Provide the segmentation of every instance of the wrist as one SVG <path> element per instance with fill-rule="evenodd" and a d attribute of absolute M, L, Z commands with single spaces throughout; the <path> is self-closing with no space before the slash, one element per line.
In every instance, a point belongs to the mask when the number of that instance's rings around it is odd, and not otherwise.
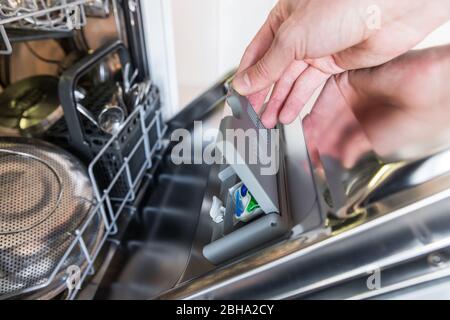
<path fill-rule="evenodd" d="M 443 15 L 445 22 L 450 21 L 450 1 L 448 0 L 438 0 L 437 10 L 441 10 L 440 11 Z M 428 1 L 427 1 L 428 3 L 430 2 Z"/>
<path fill-rule="evenodd" d="M 442 49 L 444 53 L 443 56 L 443 70 L 447 76 L 448 78 L 450 74 L 450 44 L 447 45 L 443 46 Z"/>

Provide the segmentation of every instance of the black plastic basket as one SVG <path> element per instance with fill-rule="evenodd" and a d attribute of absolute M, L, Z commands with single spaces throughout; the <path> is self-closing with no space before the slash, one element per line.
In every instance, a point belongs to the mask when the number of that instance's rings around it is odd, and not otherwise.
<path fill-rule="evenodd" d="M 122 43 L 117 42 L 101 49 L 77 63 L 63 74 L 60 83 L 60 99 L 66 117 L 54 126 L 48 133 L 48 139 L 68 149 L 82 159 L 88 164 L 101 152 L 110 141 L 114 139 L 95 166 L 95 178 L 101 192 L 109 186 L 124 163 L 128 158 L 130 179 L 124 171 L 117 180 L 108 194 L 113 199 L 122 200 L 130 193 L 130 181 L 135 181 L 146 161 L 146 152 L 144 144 L 140 144 L 137 150 L 133 151 L 143 134 L 141 118 L 144 114 L 144 123 L 147 128 L 153 121 L 155 123 L 148 132 L 148 139 L 150 146 L 156 146 L 159 142 L 161 130 L 162 119 L 154 119 L 161 116 L 160 109 L 160 99 L 158 89 L 153 85 L 143 104 L 144 112 L 133 113 L 129 116 L 134 119 L 127 119 L 126 125 L 116 137 L 103 132 L 84 117 L 80 116 L 76 108 L 75 89 L 80 78 L 101 62 L 112 53 L 119 53 L 122 66 L 129 62 L 128 52 Z M 115 82 L 108 82 L 92 88 L 87 92 L 86 97 L 81 104 L 95 114 L 110 100 L 116 88 Z M 131 201 L 134 197 L 127 197 Z"/>

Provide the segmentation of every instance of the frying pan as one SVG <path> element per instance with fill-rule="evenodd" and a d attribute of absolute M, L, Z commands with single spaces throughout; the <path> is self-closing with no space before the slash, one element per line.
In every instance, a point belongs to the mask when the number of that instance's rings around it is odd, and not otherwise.
<path fill-rule="evenodd" d="M 63 111 L 60 105 L 58 95 L 58 78 L 51 76 L 34 76 L 17 82 L 11 85 L 4 90 L 0 96 L 0 135 L 5 136 L 23 136 L 28 137 L 39 136 L 59 120 L 63 117 Z"/>

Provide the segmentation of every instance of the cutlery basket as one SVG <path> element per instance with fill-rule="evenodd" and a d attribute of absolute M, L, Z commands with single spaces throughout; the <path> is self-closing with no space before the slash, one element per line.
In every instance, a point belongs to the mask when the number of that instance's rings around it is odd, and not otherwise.
<path fill-rule="evenodd" d="M 66 117 L 50 130 L 48 138 L 57 144 L 66 147 L 86 162 L 90 164 L 96 157 L 100 157 L 94 167 L 95 180 L 98 184 L 100 192 L 107 192 L 112 199 L 133 201 L 135 196 L 130 196 L 139 185 L 139 177 L 143 170 L 143 166 L 151 155 L 152 150 L 159 148 L 163 130 L 163 122 L 160 110 L 160 101 L 158 89 L 153 86 L 141 105 L 131 111 L 121 129 L 116 135 L 110 135 L 104 132 L 78 113 L 74 94 L 78 81 L 86 74 L 105 59 L 112 54 L 118 53 L 122 67 L 130 62 L 127 50 L 122 43 L 117 42 L 101 49 L 77 63 L 63 74 L 60 83 L 60 97 L 65 116 Z M 83 106 L 94 113 L 108 103 L 115 90 L 115 82 L 111 81 L 91 88 L 82 101 Z M 127 170 L 121 170 L 123 164 L 127 162 Z"/>

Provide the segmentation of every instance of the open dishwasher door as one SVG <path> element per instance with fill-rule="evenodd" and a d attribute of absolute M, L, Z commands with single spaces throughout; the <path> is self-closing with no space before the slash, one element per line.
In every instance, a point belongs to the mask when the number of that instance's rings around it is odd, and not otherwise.
<path fill-rule="evenodd" d="M 278 147 L 274 150 L 278 163 L 275 170 L 270 175 L 253 177 L 243 170 L 247 162 L 232 166 L 224 162 L 208 164 L 195 158 L 195 147 L 200 146 L 201 154 L 216 147 L 219 142 L 216 138 L 221 128 L 248 129 L 243 127 L 239 119 L 235 118 L 225 100 L 228 89 L 227 76 L 191 104 L 168 123 L 167 145 L 158 157 L 160 163 L 157 170 L 148 174 L 146 186 L 140 197 L 141 206 L 125 220 L 126 232 L 117 235 L 108 266 L 98 277 L 97 286 L 85 291 L 85 298 L 118 299 L 144 299 L 155 298 L 167 291 L 219 269 L 247 258 L 289 238 L 294 234 L 300 234 L 325 226 L 325 219 L 318 205 L 313 179 L 305 146 L 300 144 L 302 152 L 286 156 L 285 150 L 302 132 L 295 127 L 280 130 Z M 229 207 L 231 213 L 220 224 L 211 215 L 215 203 L 214 199 L 229 193 L 230 188 L 239 183 L 240 179 L 248 185 L 248 192 L 254 194 L 265 214 L 240 220 L 235 219 L 235 204 Z M 177 149 L 183 141 L 180 137 L 184 135 L 191 137 L 192 153 L 180 164 Z M 304 195 L 301 201 L 290 203 L 288 188 L 294 188 Z M 301 181 L 292 186 L 288 185 L 287 175 L 294 177 L 291 181 Z M 211 129 L 217 134 L 208 136 L 201 133 Z M 306 170 L 290 170 L 299 166 Z M 295 208 L 297 214 L 291 214 L 291 208 Z M 232 202 L 232 197 L 224 201 Z M 293 139 L 286 139 L 290 134 Z"/>
<path fill-rule="evenodd" d="M 449 151 L 413 162 L 383 163 L 372 154 L 364 156 L 353 169 L 345 170 L 320 152 L 320 145 L 303 133 L 302 123 L 298 121 L 292 125 L 280 127 L 279 166 L 276 176 L 277 209 L 246 221 L 237 221 L 233 197 L 226 198 L 239 180 L 245 180 L 249 193 L 255 193 L 257 201 L 262 202 L 261 194 L 239 169 L 226 163 L 208 165 L 201 162 L 174 164 L 172 150 L 180 142 L 178 138 L 160 157 L 162 164 L 152 177 L 142 205 L 134 215 L 95 297 L 121 299 L 237 299 L 346 298 L 409 297 L 440 297 L 450 275 L 446 260 L 450 243 L 450 218 L 448 211 L 450 200 Z M 215 136 L 207 140 L 195 131 L 203 128 L 193 121 L 202 120 L 202 126 L 216 129 L 233 123 L 231 111 L 225 103 L 227 88 L 225 79 L 203 95 L 169 123 L 169 133 L 181 128 L 191 133 L 203 152 L 216 141 Z M 233 210 L 226 210 L 230 202 Z M 225 217 L 231 212 L 232 220 Z M 267 196 L 271 189 L 264 189 Z"/>
<path fill-rule="evenodd" d="M 202 255 L 202 248 L 211 236 L 212 224 L 209 214 L 208 204 L 203 201 L 208 189 L 208 182 L 212 166 L 193 161 L 185 164 L 177 164 L 173 160 L 171 154 L 178 141 L 170 142 L 172 134 L 180 131 L 194 137 L 193 143 L 203 150 L 208 145 L 208 141 L 203 141 L 199 126 L 194 126 L 194 121 L 202 121 L 203 129 L 218 128 L 223 115 L 226 92 L 226 76 L 195 100 L 167 123 L 168 127 L 164 147 L 158 155 L 152 168 L 156 168 L 148 173 L 136 201 L 139 205 L 136 210 L 121 219 L 119 230 L 125 230 L 112 239 L 109 252 L 105 254 L 107 262 L 89 286 L 79 296 L 83 299 L 148 299 L 153 298 L 186 280 L 190 280 L 215 268 Z"/>
<path fill-rule="evenodd" d="M 222 196 L 230 191 L 226 178 L 234 175 L 225 167 L 212 168 L 200 218 L 205 224 L 197 229 L 198 248 L 204 247 L 203 254 L 191 258 L 190 262 L 208 260 L 214 264 L 207 274 L 193 271 L 194 279 L 183 278 L 179 285 L 158 297 L 164 299 L 341 299 L 448 298 L 448 287 L 450 283 L 450 270 L 447 262 L 450 244 L 450 169 L 449 165 L 450 154 L 448 150 L 418 160 L 389 163 L 381 161 L 373 152 L 365 153 L 351 168 L 347 168 L 323 151 L 323 143 L 308 131 L 303 132 L 306 122 L 298 121 L 292 125 L 280 127 L 280 169 L 277 175 L 277 188 L 280 213 L 288 218 L 282 232 L 271 240 L 231 255 L 228 246 L 240 246 L 231 236 L 242 229 L 227 231 L 225 225 L 228 204 Z M 217 227 L 217 214 L 206 214 L 214 205 L 214 197 L 218 197 L 224 205 L 223 227 Z M 211 254 L 209 248 L 217 239 L 230 242 L 217 249 L 218 255 Z M 212 219 L 213 233 L 210 237 L 203 233 L 206 224 L 210 229 Z M 259 229 L 267 234 L 267 229 Z M 241 172 L 238 177 L 243 180 Z"/>

